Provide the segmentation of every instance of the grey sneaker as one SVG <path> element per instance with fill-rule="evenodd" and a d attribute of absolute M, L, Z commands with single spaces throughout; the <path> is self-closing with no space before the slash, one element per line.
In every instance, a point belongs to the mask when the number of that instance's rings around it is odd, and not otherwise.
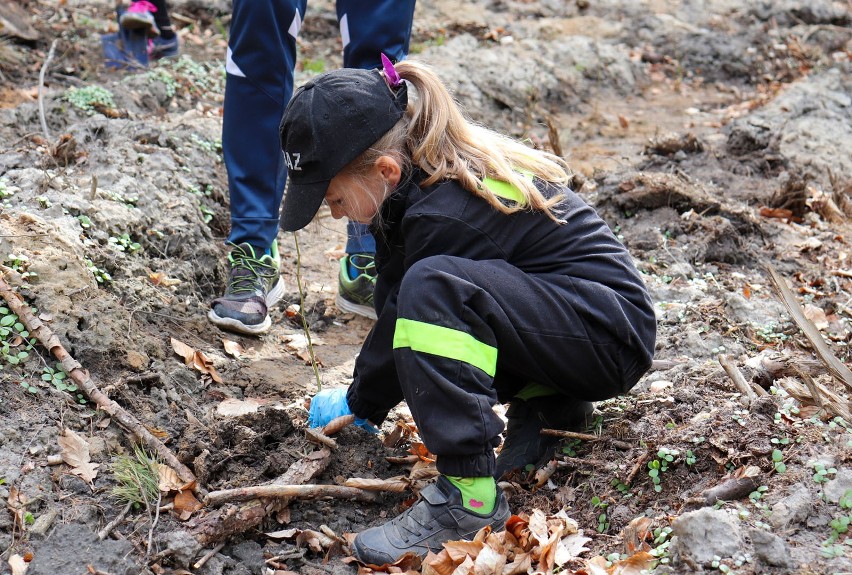
<path fill-rule="evenodd" d="M 583 430 L 589 423 L 595 407 L 592 403 L 573 399 L 559 395 L 551 395 L 524 400 L 515 398 L 511 401 L 506 412 L 508 421 L 503 446 L 496 459 L 496 469 L 494 477 L 499 480 L 505 474 L 516 469 L 521 469 L 530 464 L 539 465 L 552 458 L 558 445 L 562 441 L 559 437 L 541 436 L 541 430 L 546 428 L 576 431 Z"/>
<path fill-rule="evenodd" d="M 374 254 L 354 254 L 348 255 L 340 259 L 339 284 L 338 294 L 336 298 L 336 305 L 341 311 L 357 314 L 375 320 L 377 319 L 373 301 L 373 294 L 377 275 Z M 350 261 L 354 268 L 358 270 L 358 275 L 354 278 L 350 277 L 349 267 Z"/>
<path fill-rule="evenodd" d="M 436 482 L 421 490 L 419 501 L 397 517 L 382 525 L 365 530 L 357 535 L 353 544 L 353 551 L 356 558 L 366 564 L 381 565 L 392 563 L 407 552 L 413 552 L 423 557 L 430 551 L 439 552 L 444 542 L 458 540 L 471 540 L 480 529 L 490 525 L 494 532 L 503 530 L 510 515 L 509 507 L 501 489 L 497 488 L 497 499 L 494 510 L 489 515 L 478 514 L 463 507 L 460 491 L 442 475 Z"/>
<path fill-rule="evenodd" d="M 222 329 L 252 335 L 264 334 L 272 324 L 267 310 L 280 300 L 284 292 L 284 285 L 280 278 L 277 242 L 272 245 L 272 254 L 257 255 L 250 244 L 235 245 L 228 257 L 230 265 L 229 283 L 225 294 L 211 303 L 212 308 L 208 315 L 209 320 Z"/>

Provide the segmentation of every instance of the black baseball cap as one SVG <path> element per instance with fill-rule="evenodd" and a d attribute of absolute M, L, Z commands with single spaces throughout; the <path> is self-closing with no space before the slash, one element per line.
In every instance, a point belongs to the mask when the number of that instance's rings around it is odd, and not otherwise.
<path fill-rule="evenodd" d="M 407 89 L 404 82 L 392 90 L 379 70 L 338 69 L 317 76 L 299 88 L 287 106 L 280 125 L 280 141 L 288 171 L 289 182 L 280 220 L 283 231 L 294 231 L 305 227 L 315 216 L 325 196 L 330 180 L 344 167 L 373 145 L 401 119 L 407 106 Z"/>

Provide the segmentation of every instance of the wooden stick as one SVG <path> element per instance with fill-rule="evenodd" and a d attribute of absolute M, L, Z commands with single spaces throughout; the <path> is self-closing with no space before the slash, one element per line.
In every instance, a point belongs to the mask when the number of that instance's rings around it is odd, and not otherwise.
<path fill-rule="evenodd" d="M 826 410 L 826 404 L 816 383 L 807 373 L 799 372 L 799 376 L 807 387 L 815 404 L 822 410 Z"/>
<path fill-rule="evenodd" d="M 224 547 L 225 543 L 220 543 L 215 547 L 207 553 L 193 565 L 193 569 L 200 569 L 208 561 L 214 556 Z"/>
<path fill-rule="evenodd" d="M 205 500 L 206 504 L 210 506 L 217 506 L 230 501 L 244 501 L 257 498 L 291 498 L 310 499 L 324 497 L 330 497 L 344 499 L 352 499 L 360 501 L 372 501 L 376 500 L 376 494 L 365 490 L 337 485 L 317 484 L 306 484 L 302 485 L 264 485 L 209 492 Z"/>
<path fill-rule="evenodd" d="M 634 446 L 626 442 L 618 440 L 614 438 L 606 436 L 600 436 L 570 431 L 544 428 L 539 432 L 543 435 L 545 435 L 592 442 L 606 440 L 613 446 L 619 449 L 628 450 L 632 449 Z"/>
<path fill-rule="evenodd" d="M 646 451 L 637 460 L 631 470 L 628 474 L 624 481 L 625 485 L 631 485 L 633 480 L 642 468 L 649 457 L 650 453 Z"/>
<path fill-rule="evenodd" d="M 0 295 L 29 331 L 61 364 L 63 369 L 78 386 L 87 398 L 108 414 L 146 446 L 157 454 L 161 460 L 174 469 L 183 482 L 196 484 L 196 490 L 200 490 L 194 475 L 168 448 L 131 414 L 99 390 L 92 381 L 88 373 L 68 352 L 61 343 L 58 337 L 40 320 L 33 315 L 28 305 L 13 290 L 3 277 L 0 277 Z"/>
<path fill-rule="evenodd" d="M 323 434 L 321 430 L 307 427 L 304 430 L 306 437 L 309 441 L 323 445 L 331 449 L 337 449 L 338 445 L 334 439 Z"/>
<path fill-rule="evenodd" d="M 811 343 L 818 356 L 833 376 L 849 389 L 852 390 L 852 371 L 845 364 L 835 357 L 823 339 L 822 335 L 813 323 L 805 316 L 793 294 L 783 277 L 769 264 L 767 269 L 777 290 L 780 294 L 783 302 L 792 316 L 795 322 Z"/>
<path fill-rule="evenodd" d="M 718 361 L 733 383 L 747 401 L 749 406 L 756 398 L 756 394 L 737 367 L 725 354 L 718 355 Z"/>
<path fill-rule="evenodd" d="M 105 526 L 102 530 L 98 532 L 97 536 L 99 540 L 105 539 L 109 534 L 125 517 L 129 511 L 133 504 L 133 502 L 129 502 L 117 516 Z"/>

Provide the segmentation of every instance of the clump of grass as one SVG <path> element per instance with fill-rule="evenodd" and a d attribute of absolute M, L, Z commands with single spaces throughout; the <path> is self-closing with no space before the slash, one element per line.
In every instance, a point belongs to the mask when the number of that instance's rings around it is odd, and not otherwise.
<path fill-rule="evenodd" d="M 136 508 L 146 505 L 157 500 L 159 493 L 158 473 L 155 459 L 148 454 L 141 446 L 135 445 L 133 454 L 125 454 L 117 455 L 113 460 L 111 468 L 118 485 L 112 489 L 112 496 L 124 503 L 131 503 Z"/>

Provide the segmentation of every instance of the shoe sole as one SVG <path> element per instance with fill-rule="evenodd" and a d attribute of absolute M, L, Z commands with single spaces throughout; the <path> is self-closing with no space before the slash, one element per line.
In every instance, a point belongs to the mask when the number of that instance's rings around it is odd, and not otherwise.
<path fill-rule="evenodd" d="M 377 315 L 374 309 L 368 306 L 351 302 L 347 300 L 338 294 L 335 301 L 337 308 L 341 311 L 356 314 L 373 320 L 377 320 Z"/>
<path fill-rule="evenodd" d="M 222 317 L 217 314 L 211 309 L 208 314 L 208 319 L 215 325 L 225 330 L 250 335 L 260 335 L 265 333 L 270 329 L 272 322 L 268 313 L 264 320 L 259 324 L 254 325 L 246 324 L 235 319 L 226 317 Z M 267 308 L 270 308 L 279 302 L 283 296 L 284 292 L 284 279 L 280 279 L 273 288 L 266 296 L 266 302 Z"/>

